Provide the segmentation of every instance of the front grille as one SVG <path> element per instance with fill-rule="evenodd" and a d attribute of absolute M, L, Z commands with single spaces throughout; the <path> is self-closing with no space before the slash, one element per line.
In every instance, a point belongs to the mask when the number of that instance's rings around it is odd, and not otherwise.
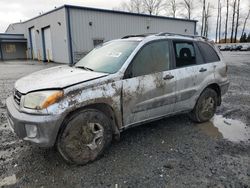
<path fill-rule="evenodd" d="M 22 95 L 19 91 L 15 90 L 14 93 L 14 99 L 17 104 L 20 105 Z"/>

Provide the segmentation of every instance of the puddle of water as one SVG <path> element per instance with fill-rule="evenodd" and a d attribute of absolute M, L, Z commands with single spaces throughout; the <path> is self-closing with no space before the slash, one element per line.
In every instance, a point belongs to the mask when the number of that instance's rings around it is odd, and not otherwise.
<path fill-rule="evenodd" d="M 214 138 L 223 138 L 233 142 L 248 141 L 249 141 L 250 137 L 250 128 L 248 127 L 242 122 L 238 120 L 229 119 L 225 118 L 221 115 L 216 115 L 208 122 L 198 124 L 198 127 L 201 131 Z"/>
<path fill-rule="evenodd" d="M 3 178 L 5 179 L 0 180 L 0 187 L 6 186 L 13 185 L 17 182 L 16 175 L 14 174 L 11 176 Z"/>

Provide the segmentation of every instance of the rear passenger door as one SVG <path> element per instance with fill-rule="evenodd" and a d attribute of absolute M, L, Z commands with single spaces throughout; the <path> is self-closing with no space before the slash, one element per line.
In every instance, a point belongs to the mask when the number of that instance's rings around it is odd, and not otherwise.
<path fill-rule="evenodd" d="M 197 65 L 197 61 L 198 61 L 194 43 L 192 42 L 194 41 L 186 40 L 173 40 L 173 44 L 175 60 L 174 74 L 176 75 L 176 102 L 174 108 L 174 112 L 180 112 L 190 110 L 192 107 L 193 100 L 196 90 L 194 83 L 196 78 L 195 75 L 195 66 Z"/>
<path fill-rule="evenodd" d="M 213 48 L 213 47 L 206 43 L 201 41 L 197 41 L 196 43 L 197 51 L 201 57 L 202 58 L 198 61 L 198 65 L 194 67 L 195 75 L 195 82 L 194 82 L 196 89 L 199 93 L 202 92 L 203 89 L 209 85 L 209 84 L 214 83 L 215 77 L 215 73 L 214 75 L 215 69 L 216 67 L 220 60 L 220 59 L 217 54 Z"/>

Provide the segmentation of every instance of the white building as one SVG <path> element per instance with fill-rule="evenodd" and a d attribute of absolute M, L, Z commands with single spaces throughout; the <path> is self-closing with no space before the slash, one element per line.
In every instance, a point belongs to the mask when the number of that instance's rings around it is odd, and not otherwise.
<path fill-rule="evenodd" d="M 75 62 L 83 56 L 97 44 L 117 38 L 120 38 L 127 35 L 147 33 L 170 32 L 174 32 L 180 34 L 194 35 L 196 32 L 196 20 L 190 20 L 140 14 L 109 10 L 75 6 L 65 5 L 31 19 L 24 22 L 10 24 L 5 33 L 14 34 L 23 34 L 27 40 L 27 49 L 29 58 L 39 59 L 45 61 L 51 61 L 65 63 L 71 63 Z"/>

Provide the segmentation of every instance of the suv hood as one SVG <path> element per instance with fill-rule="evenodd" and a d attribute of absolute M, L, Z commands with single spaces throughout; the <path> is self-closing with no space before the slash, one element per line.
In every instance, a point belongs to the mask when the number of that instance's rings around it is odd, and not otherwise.
<path fill-rule="evenodd" d="M 22 78 L 18 80 L 15 84 L 15 89 L 16 89 L 23 94 L 25 94 L 31 91 L 43 90 L 48 89 L 60 89 L 73 85 L 87 81 L 99 78 L 108 75 L 107 73 L 103 73 L 88 71 L 83 69 L 72 67 L 66 65 L 64 66 L 60 66 L 47 69 L 36 72 Z"/>

